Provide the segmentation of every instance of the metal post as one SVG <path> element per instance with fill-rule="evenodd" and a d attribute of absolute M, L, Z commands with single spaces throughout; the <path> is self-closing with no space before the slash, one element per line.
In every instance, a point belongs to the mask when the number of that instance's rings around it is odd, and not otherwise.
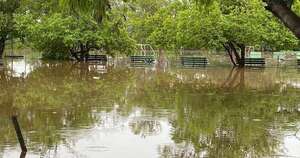
<path fill-rule="evenodd" d="M 14 54 L 14 43 L 13 36 L 11 36 L 11 56 L 15 55 Z"/>
<path fill-rule="evenodd" d="M 24 152 L 22 151 L 20 155 L 20 158 L 25 158 L 26 156 L 26 152 Z"/>
<path fill-rule="evenodd" d="M 27 151 L 27 147 L 26 147 L 24 139 L 22 134 L 21 129 L 18 122 L 17 117 L 18 116 L 12 116 L 11 119 L 13 123 L 17 137 L 20 144 L 20 146 L 22 150 L 22 152 L 26 153 Z"/>

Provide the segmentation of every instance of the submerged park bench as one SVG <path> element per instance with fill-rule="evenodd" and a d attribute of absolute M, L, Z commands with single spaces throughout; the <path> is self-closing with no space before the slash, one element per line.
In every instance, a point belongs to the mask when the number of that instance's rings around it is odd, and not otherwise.
<path fill-rule="evenodd" d="M 107 56 L 105 55 L 88 55 L 88 58 L 87 56 L 86 61 L 97 62 L 107 62 L 108 60 Z"/>
<path fill-rule="evenodd" d="M 296 51 L 298 52 L 295 52 L 297 60 L 297 65 L 299 68 L 300 64 L 300 51 Z"/>
<path fill-rule="evenodd" d="M 265 66 L 266 62 L 265 64 L 265 58 L 262 58 L 261 52 L 251 52 L 250 55 L 250 57 L 245 58 L 245 66 L 254 67 L 261 67 Z"/>
<path fill-rule="evenodd" d="M 154 56 L 149 56 L 137 55 L 133 55 L 135 56 L 130 56 L 130 60 L 132 64 L 142 64 L 149 65 L 154 64 L 155 58 Z"/>
<path fill-rule="evenodd" d="M 182 66 L 187 67 L 200 67 L 207 66 L 208 64 L 208 59 L 206 57 L 202 57 L 188 56 L 182 56 L 181 58 L 180 56 Z"/>
<path fill-rule="evenodd" d="M 5 58 L 9 58 L 18 59 L 23 59 L 25 57 L 22 55 L 5 55 Z"/>

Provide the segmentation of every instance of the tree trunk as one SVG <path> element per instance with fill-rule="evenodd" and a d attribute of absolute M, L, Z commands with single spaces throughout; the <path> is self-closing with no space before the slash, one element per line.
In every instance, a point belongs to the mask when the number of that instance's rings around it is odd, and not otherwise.
<path fill-rule="evenodd" d="M 231 61 L 232 62 L 234 66 L 244 67 L 245 65 L 246 48 L 247 47 L 243 44 L 238 43 L 234 42 L 225 42 L 227 43 L 223 44 L 224 47 L 228 53 L 229 56 Z M 240 48 L 240 53 L 236 48 L 236 47 Z"/>
<path fill-rule="evenodd" d="M 240 48 L 241 52 L 239 64 L 239 67 L 244 67 L 245 65 L 245 60 L 246 50 L 246 46 L 243 44 L 238 44 L 236 45 Z"/>
<path fill-rule="evenodd" d="M 288 6 L 283 3 L 279 3 L 272 0 L 267 2 L 264 0 L 267 4 L 266 9 L 273 13 L 274 15 L 275 16 L 283 22 L 285 26 L 289 28 L 298 39 L 300 39 L 300 17 L 295 14 Z"/>
<path fill-rule="evenodd" d="M 80 52 L 80 61 L 85 61 L 85 53 L 84 52 Z"/>
<path fill-rule="evenodd" d="M 4 58 L 3 57 L 3 55 L 5 47 L 5 38 L 1 37 L 0 37 L 0 59 Z"/>
<path fill-rule="evenodd" d="M 235 59 L 238 65 L 240 65 L 240 61 L 241 59 L 239 54 L 235 46 L 235 43 L 233 42 L 229 42 L 229 45 L 232 51 L 235 56 Z"/>
<path fill-rule="evenodd" d="M 88 46 L 81 44 L 80 43 L 79 47 L 73 47 L 72 49 L 71 47 L 69 51 L 71 56 L 75 58 L 78 62 L 86 61 L 89 55 L 90 48 Z"/>
<path fill-rule="evenodd" d="M 80 59 L 77 54 L 77 53 L 72 50 L 70 50 L 70 53 L 72 57 L 73 57 L 78 61 L 80 61 Z"/>
<path fill-rule="evenodd" d="M 80 51 L 76 52 L 71 50 L 70 51 L 71 56 L 75 58 L 78 62 L 86 61 L 88 57 L 89 54 L 88 51 Z"/>
<path fill-rule="evenodd" d="M 223 46 L 227 52 L 230 58 L 231 63 L 235 66 L 237 66 L 236 62 L 234 61 L 231 49 L 228 44 L 223 44 Z"/>

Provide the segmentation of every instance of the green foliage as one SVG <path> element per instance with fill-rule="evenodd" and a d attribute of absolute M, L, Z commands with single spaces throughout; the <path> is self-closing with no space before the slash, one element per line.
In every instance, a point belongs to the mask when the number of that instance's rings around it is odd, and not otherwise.
<path fill-rule="evenodd" d="M 75 50 L 80 51 L 79 47 L 83 45 L 90 50 L 102 50 L 109 54 L 123 53 L 130 54 L 136 41 L 139 43 L 149 43 L 158 48 L 166 49 L 170 50 L 183 48 L 190 49 L 220 49 L 225 42 L 232 41 L 246 45 L 258 45 L 275 49 L 294 49 L 300 46 L 297 39 L 269 13 L 263 7 L 262 0 L 199 0 L 195 3 L 187 0 L 176 0 L 172 1 L 166 0 L 146 1 L 140 0 L 128 1 L 116 0 L 112 1 L 92 0 L 87 1 L 65 0 L 24 0 L 20 2 L 21 6 L 16 15 L 15 13 L 20 1 L 13 1 L 0 1 L 10 7 L 5 7 L 1 3 L 0 30 L 0 34 L 7 33 L 18 35 L 25 41 L 38 50 L 43 52 L 44 56 L 48 58 L 67 58 L 71 50 Z M 300 8 L 299 2 L 295 1 L 293 7 L 294 11 Z M 14 26 L 15 22 L 11 19 L 16 16 L 17 27 Z"/>
<path fill-rule="evenodd" d="M 19 6 L 19 0 L 13 0 L 5 1 L 1 0 L 0 3 L 0 36 L 1 42 L 7 40 L 9 34 L 11 36 L 14 34 L 16 34 L 14 27 L 15 22 L 14 21 L 14 14 Z M 0 46 L 1 47 L 0 50 L 1 56 L 3 50 L 4 44 L 1 43 Z"/>
<path fill-rule="evenodd" d="M 230 41 L 234 41 L 248 45 L 268 46 L 275 49 L 292 49 L 298 46 L 298 39 L 290 32 L 283 26 L 269 13 L 265 9 L 261 7 L 262 5 L 259 0 L 253 0 L 246 3 L 239 8 L 233 9 L 229 14 L 223 14 L 224 20 L 224 37 Z"/>
<path fill-rule="evenodd" d="M 182 11 L 179 15 L 177 19 L 178 23 L 177 28 L 177 40 L 179 45 L 184 48 L 194 49 L 209 48 L 219 48 L 221 43 L 225 41 L 223 34 L 224 28 L 222 25 L 222 18 L 219 11 L 217 10 L 207 13 L 203 11 L 199 11 L 197 8 L 193 7 L 193 8 L 188 10 Z"/>
<path fill-rule="evenodd" d="M 294 49 L 299 47 L 298 39 L 281 24 L 268 12 L 262 7 L 263 3 L 259 0 L 238 1 L 234 0 L 228 0 L 224 1 L 211 1 L 209 6 L 204 8 L 200 8 L 196 5 L 192 3 L 186 3 L 178 1 L 168 2 L 170 4 L 159 9 L 154 13 L 152 12 L 142 17 L 131 14 L 132 19 L 129 25 L 134 30 L 129 33 L 138 41 L 150 43 L 159 48 L 170 49 L 180 49 L 178 48 L 197 49 L 206 48 L 210 49 L 221 48 L 223 43 L 230 41 L 246 45 L 257 45 L 277 49 Z"/>
<path fill-rule="evenodd" d="M 103 18 L 105 15 L 106 11 L 109 7 L 110 3 L 109 4 L 109 0 L 86 0 L 82 1 L 74 0 L 60 0 L 60 5 L 66 9 L 68 9 L 72 12 L 78 12 L 83 13 L 87 15 L 89 15 L 93 17 L 98 21 L 101 22 Z"/>
<path fill-rule="evenodd" d="M 1 37 L 5 37 L 6 39 L 7 34 L 11 32 L 13 29 L 14 25 L 14 21 L 12 19 L 12 15 L 9 15 L 3 12 L 0 12 L 0 35 Z"/>
<path fill-rule="evenodd" d="M 93 49 L 107 51 L 105 52 L 112 55 L 117 52 L 122 53 L 130 53 L 131 49 L 134 44 L 132 40 L 130 39 L 122 25 L 117 22 L 113 22 L 106 20 L 103 24 L 99 25 L 95 25 L 84 19 L 79 19 L 72 16 L 68 16 L 57 13 L 49 16 L 45 16 L 41 19 L 35 20 L 29 20 L 32 19 L 31 15 L 24 16 L 24 14 L 18 18 L 18 22 L 19 30 L 23 30 L 24 34 L 32 44 L 33 47 L 40 51 L 44 52 L 44 57 L 57 59 L 66 58 L 68 57 L 71 50 L 77 50 L 81 51 L 81 47 L 82 45 L 89 50 Z"/>
<path fill-rule="evenodd" d="M 159 10 L 161 14 L 163 14 L 161 10 L 167 5 L 165 0 L 153 1 L 148 1 L 138 0 L 133 3 L 132 4 L 132 8 L 128 13 L 128 21 L 127 25 L 129 25 L 128 30 L 130 34 L 137 42 L 142 43 L 147 43 L 147 39 L 153 31 L 154 30 L 161 25 L 161 23 L 165 20 L 163 16 L 164 15 L 160 15 L 156 14 Z"/>
<path fill-rule="evenodd" d="M 1 0 L 0 3 L 0 12 L 2 12 L 8 14 L 13 14 L 19 6 L 20 1 L 18 0 L 8 0 L 10 1 L 6 0 Z"/>
<path fill-rule="evenodd" d="M 56 12 L 60 11 L 61 9 L 59 6 L 59 0 L 21 0 L 20 2 L 20 6 L 21 6 L 18 11 L 19 14 L 27 14 L 29 13 L 35 16 L 35 17 L 39 17 Z"/>
<path fill-rule="evenodd" d="M 172 2 L 165 0 L 161 0 L 159 1 L 150 1 L 152 2 L 137 1 L 140 2 L 135 5 L 136 9 L 129 13 L 129 20 L 128 24 L 130 29 L 129 31 L 131 36 L 140 43 L 149 43 L 157 47 L 162 48 L 171 49 L 177 46 L 176 39 L 176 28 L 177 22 L 175 18 L 179 12 L 187 7 L 187 5 L 185 2 L 177 1 L 177 0 Z M 152 6 L 151 9 L 144 7 L 148 5 Z"/>
<path fill-rule="evenodd" d="M 174 18 L 171 18 L 168 16 L 163 19 L 159 16 L 164 14 L 157 14 L 151 19 L 150 20 L 152 24 L 156 22 L 162 22 L 159 24 L 160 23 L 156 23 L 159 25 L 155 27 L 153 31 L 147 39 L 146 41 L 151 44 L 157 46 L 155 47 L 170 49 L 176 47 L 177 43 L 176 42 L 176 30 L 176 22 Z"/>

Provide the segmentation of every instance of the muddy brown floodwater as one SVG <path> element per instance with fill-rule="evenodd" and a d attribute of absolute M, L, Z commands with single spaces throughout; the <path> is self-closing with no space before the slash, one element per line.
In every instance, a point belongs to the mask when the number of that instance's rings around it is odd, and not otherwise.
<path fill-rule="evenodd" d="M 286 69 L 269 68 L 261 69 L 233 69 L 229 67 L 211 67 L 195 69 L 184 69 L 176 66 L 162 67 L 133 68 L 127 65 L 99 66 L 66 62 L 49 62 L 16 60 L 7 62 L 6 66 L 0 71 L 0 157 L 9 158 L 19 157 L 21 152 L 10 118 L 12 114 L 17 114 L 28 149 L 27 158 L 77 158 L 137 158 L 180 157 L 184 158 L 201 157 L 218 157 L 222 158 L 249 157 L 300 157 L 300 71 L 292 68 Z"/>

